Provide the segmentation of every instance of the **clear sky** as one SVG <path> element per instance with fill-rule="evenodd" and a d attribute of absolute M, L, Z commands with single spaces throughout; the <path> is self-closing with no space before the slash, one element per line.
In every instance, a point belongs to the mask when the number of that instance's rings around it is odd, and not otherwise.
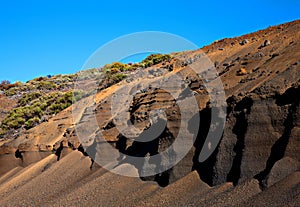
<path fill-rule="evenodd" d="M 22 1 L 14 0 L 0 0 L 0 80 L 8 79 L 13 82 L 19 80 L 24 82 L 35 77 L 51 74 L 64 74 L 73 73 L 81 69 L 83 65 L 90 55 L 102 45 L 120 36 L 135 32 L 148 31 L 160 31 L 172 33 L 183 37 L 191 41 L 200 47 L 219 39 L 241 35 L 274 25 L 298 19 L 300 15 L 300 1 L 296 0 L 279 1 L 275 0 L 231 1 L 202 1 L 198 0 L 170 1 L 155 0 L 147 1 L 140 0 L 136 1 L 114 1 L 86 0 L 82 1 L 74 0 L 53 0 L 49 1 L 33 0 Z"/>

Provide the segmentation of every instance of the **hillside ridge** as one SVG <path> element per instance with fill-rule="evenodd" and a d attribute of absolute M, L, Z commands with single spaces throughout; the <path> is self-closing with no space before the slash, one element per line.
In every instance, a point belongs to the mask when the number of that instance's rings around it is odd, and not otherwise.
<path fill-rule="evenodd" d="M 300 164 L 300 87 L 300 19 L 234 38 L 226 38 L 194 51 L 185 51 L 180 53 L 167 55 L 152 55 L 136 65 L 117 63 L 108 64 L 102 68 L 102 73 L 98 73 L 99 69 L 93 69 L 85 74 L 68 75 L 66 83 L 59 75 L 61 82 L 55 83 L 54 92 L 61 92 L 63 96 L 73 90 L 74 82 L 79 80 L 81 87 L 75 88 L 89 93 L 82 94 L 75 102 L 64 102 L 50 101 L 46 108 L 58 103 L 67 104 L 59 110 L 51 114 L 43 121 L 39 121 L 30 128 L 21 127 L 11 130 L 0 141 L 0 189 L 7 189 L 0 193 L 5 199 L 0 201 L 1 206 L 27 205 L 78 206 L 94 205 L 161 206 L 203 205 L 208 206 L 249 206 L 300 205 L 300 182 L 299 178 Z M 90 145 L 102 146 L 100 139 L 104 139 L 112 146 L 120 150 L 119 145 L 123 137 L 119 130 L 117 114 L 129 113 L 133 125 L 142 132 L 150 126 L 150 111 L 161 110 L 165 113 L 167 129 L 160 136 L 156 147 L 159 152 L 163 152 L 174 143 L 181 127 L 190 125 L 194 119 L 182 121 L 181 107 L 178 102 L 192 97 L 196 99 L 197 105 L 197 114 L 200 118 L 199 133 L 193 135 L 195 141 L 193 146 L 184 158 L 172 168 L 156 176 L 142 176 L 139 168 L 132 163 L 117 162 L 116 171 L 127 170 L 143 178 L 130 178 L 114 174 L 95 164 L 90 170 L 91 162 L 84 152 Z M 203 162 L 198 161 L 199 154 L 205 147 L 204 142 L 209 130 L 217 130 L 219 123 L 211 121 L 212 107 L 210 93 L 215 93 L 207 88 L 208 83 L 214 82 L 218 77 L 222 80 L 227 105 L 226 114 L 226 121 L 220 142 L 209 158 Z M 0 98 L 4 101 L 0 108 L 3 122 L 7 113 L 24 103 L 28 107 L 36 103 L 28 97 L 24 99 L 29 92 L 28 87 L 35 86 L 31 92 L 49 93 L 48 86 L 55 82 L 56 76 L 18 86 L 22 89 L 12 87 L 4 91 Z M 204 56 L 208 57 L 212 65 L 216 68 L 217 75 L 206 77 L 193 71 L 193 63 L 197 63 Z M 169 91 L 175 90 L 176 98 L 167 91 L 157 87 L 157 83 L 172 81 L 174 76 L 181 78 L 180 83 L 183 88 L 189 88 L 192 92 L 178 91 L 176 87 L 170 86 Z M 125 138 L 124 153 L 140 156 L 148 148 L 143 145 L 136 147 L 134 138 Z M 124 107 L 127 100 L 122 90 L 132 95 L 128 108 L 111 106 L 117 103 Z M 36 185 L 38 190 L 27 195 L 28 189 L 35 189 Z M 188 137 L 194 132 L 186 130 L 184 136 Z M 37 186 L 42 182 L 49 187 Z M 9 100 L 13 100 L 11 106 L 7 108 Z M 83 138 L 81 130 L 87 132 Z M 141 70 L 145 76 L 139 77 Z M 271 199 L 272 195 L 277 195 L 276 199 Z M 193 107 L 186 107 L 187 112 Z M 40 99 L 47 103 L 48 99 Z M 12 95 L 12 88 L 16 93 Z M 112 151 L 111 156 L 116 152 Z"/>

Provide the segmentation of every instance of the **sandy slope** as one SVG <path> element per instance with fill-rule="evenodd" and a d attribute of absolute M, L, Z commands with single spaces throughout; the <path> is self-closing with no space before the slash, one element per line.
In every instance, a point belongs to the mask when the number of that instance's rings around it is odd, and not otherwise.
<path fill-rule="evenodd" d="M 56 161 L 56 156 L 54 155 L 50 155 L 42 160 L 25 168 L 20 171 L 14 176 L 6 182 L 1 185 L 0 188 L 0 195 L 2 198 L 7 198 L 13 191 L 14 193 L 16 189 L 20 189 L 21 187 L 22 186 L 29 182 L 33 179 L 49 166 Z M 2 202 L 6 201 L 5 200 L 5 199 L 0 201 Z"/>
<path fill-rule="evenodd" d="M 20 187 L 15 190 L 7 196 L 0 202 L 4 203 L 8 202 L 11 206 L 18 205 L 20 202 L 24 205 L 37 205 L 51 201 L 54 197 L 60 194 L 64 189 L 68 189 L 72 184 L 80 181 L 84 177 L 92 173 L 93 172 L 89 170 L 90 160 L 82 155 L 82 153 L 76 151 L 71 153 L 59 162 L 54 163 L 50 168 L 48 161 L 48 159 L 56 158 L 56 156 L 52 155 L 42 161 L 47 164 L 42 168 L 40 168 L 42 163 L 35 164 L 31 167 L 29 172 L 26 171 L 17 176 L 21 179 L 12 180 L 2 186 L 4 189 L 8 185 L 15 181 L 13 185 L 19 185 Z M 26 175 L 31 178 L 31 182 L 24 182 L 24 178 Z"/>
<path fill-rule="evenodd" d="M 135 206 L 184 206 L 191 202 L 191 199 L 195 196 L 200 197 L 206 194 L 211 188 L 205 183 L 200 180 L 197 172 L 193 170 L 190 174 L 166 187 L 158 190 L 154 194 L 135 204 Z M 178 196 L 183 195 L 185 196 Z"/>
<path fill-rule="evenodd" d="M 294 173 L 262 192 L 259 187 L 257 180 L 253 179 L 240 184 L 236 188 L 229 183 L 214 187 L 210 187 L 199 179 L 198 175 L 195 171 L 174 183 L 164 188 L 159 187 L 156 183 L 142 181 L 138 178 L 125 177 L 108 172 L 105 170 L 96 166 L 93 170 L 89 170 L 90 159 L 83 156 L 80 152 L 74 151 L 59 161 L 55 162 L 54 156 L 49 156 L 37 163 L 23 169 L 16 168 L 4 175 L 0 181 L 6 180 L 1 186 L 0 196 L 1 196 L 0 206 L 188 206 L 254 206 L 281 206 L 284 204 L 289 204 L 289 206 L 298 206 L 300 191 L 300 172 Z M 130 170 L 132 174 L 138 172 L 128 164 L 124 164 L 117 167 L 115 171 Z"/>
<path fill-rule="evenodd" d="M 85 183 L 83 186 L 73 191 L 64 197 L 60 197 L 55 201 L 54 206 L 73 206 L 71 205 L 83 206 L 87 205 L 94 206 L 121 206 L 125 204 L 129 206 L 133 205 L 137 200 L 142 199 L 157 189 L 159 187 L 154 183 L 148 182 L 144 182 L 137 178 L 125 177 L 108 172 L 103 175 Z M 127 168 L 128 166 L 124 165 L 117 168 Z"/>
<path fill-rule="evenodd" d="M 14 176 L 20 171 L 24 168 L 19 166 L 17 167 L 16 167 L 11 170 L 2 176 L 0 178 L 0 184 L 2 184 L 7 181 Z"/>
<path fill-rule="evenodd" d="M 249 199 L 245 202 L 239 205 L 240 206 L 274 206 L 285 206 L 283 205 L 292 206 L 299 206 L 300 186 L 300 171 L 293 173 L 288 176 L 272 186 L 266 190 L 256 195 L 252 198 Z"/>

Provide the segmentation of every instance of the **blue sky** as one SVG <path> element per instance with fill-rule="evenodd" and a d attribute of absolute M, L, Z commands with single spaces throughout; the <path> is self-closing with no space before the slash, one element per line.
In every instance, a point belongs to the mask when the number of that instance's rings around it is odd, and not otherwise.
<path fill-rule="evenodd" d="M 294 20 L 299 19 L 300 0 L 273 1 L 256 0 L 243 2 L 244 1 L 192 1 L 188 0 L 182 1 L 161 1 L 157 0 L 145 1 L 97 1 L 89 0 L 81 1 L 75 0 L 66 1 L 62 0 L 42 1 L 38 0 L 34 1 L 0 0 L 0 80 L 8 79 L 13 82 L 19 80 L 24 82 L 35 77 L 51 74 L 64 74 L 73 73 L 80 70 L 91 54 L 104 44 L 118 37 L 135 32 L 148 31 L 159 31 L 172 33 L 183 37 L 191 41 L 200 47 L 219 39 L 241 35 L 274 25 Z"/>

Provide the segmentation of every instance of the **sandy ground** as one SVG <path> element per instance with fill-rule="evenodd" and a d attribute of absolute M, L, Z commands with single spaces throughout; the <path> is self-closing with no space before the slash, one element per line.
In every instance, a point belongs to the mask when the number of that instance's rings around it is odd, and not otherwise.
<path fill-rule="evenodd" d="M 146 182 L 136 178 L 121 176 L 107 171 L 101 167 L 95 166 L 93 170 L 89 169 L 90 163 L 90 159 L 83 156 L 79 151 L 73 151 L 58 162 L 57 163 L 55 155 L 51 155 L 36 163 L 24 168 L 15 168 L 0 178 L 0 195 L 2 199 L 0 201 L 0 206 L 188 206 L 276 206 L 280 205 L 295 206 L 299 205 L 300 185 L 300 172 L 293 173 L 279 182 L 264 191 L 261 191 L 257 180 L 252 179 L 233 187 L 231 183 L 226 183 L 220 186 L 210 187 L 199 179 L 198 175 L 195 171 L 164 188 L 160 187 L 155 182 Z M 115 169 L 116 171 L 131 170 L 131 174 L 138 172 L 128 164 L 123 164 Z"/>

